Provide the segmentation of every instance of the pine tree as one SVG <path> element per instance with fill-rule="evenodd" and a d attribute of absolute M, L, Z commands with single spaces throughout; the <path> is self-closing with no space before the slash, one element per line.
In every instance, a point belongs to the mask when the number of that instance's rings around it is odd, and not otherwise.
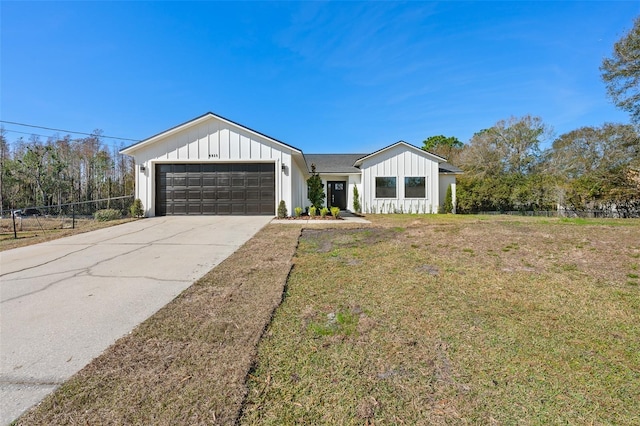
<path fill-rule="evenodd" d="M 357 214 L 361 212 L 361 206 L 360 201 L 359 192 L 356 185 L 354 185 L 353 188 L 353 206 L 354 210 Z"/>
<path fill-rule="evenodd" d="M 452 213 L 453 209 L 452 194 L 452 188 L 450 184 L 447 188 L 447 191 L 445 197 L 443 209 L 444 213 Z"/>
<path fill-rule="evenodd" d="M 315 164 L 311 164 L 312 176 L 307 180 L 308 190 L 308 198 L 312 205 L 317 209 L 321 209 L 324 205 L 325 197 L 324 187 L 322 181 L 320 177 L 316 172 L 316 168 Z"/>

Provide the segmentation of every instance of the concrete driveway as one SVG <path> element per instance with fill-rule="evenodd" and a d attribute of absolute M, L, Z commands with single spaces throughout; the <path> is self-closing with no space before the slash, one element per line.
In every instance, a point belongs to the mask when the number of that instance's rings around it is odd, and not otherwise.
<path fill-rule="evenodd" d="M 162 307 L 232 253 L 270 221 L 271 217 L 206 216 L 151 218 L 27 247 L 0 252 L 0 424 L 8 424 L 82 368 L 114 342 Z"/>

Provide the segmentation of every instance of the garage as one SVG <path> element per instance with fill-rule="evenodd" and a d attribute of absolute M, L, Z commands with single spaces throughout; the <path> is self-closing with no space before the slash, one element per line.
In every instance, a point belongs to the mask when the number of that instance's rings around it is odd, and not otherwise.
<path fill-rule="evenodd" d="M 307 196 L 306 180 L 308 176 L 308 168 L 302 151 L 266 135 L 212 113 L 206 114 L 140 141 L 120 151 L 134 159 L 135 198 L 140 199 L 146 217 L 173 215 L 275 215 L 277 207 L 282 200 L 290 209 L 305 205 Z"/>
<path fill-rule="evenodd" d="M 275 163 L 208 163 L 190 164 L 156 164 L 155 169 L 156 196 L 155 209 L 156 215 L 275 215 Z"/>

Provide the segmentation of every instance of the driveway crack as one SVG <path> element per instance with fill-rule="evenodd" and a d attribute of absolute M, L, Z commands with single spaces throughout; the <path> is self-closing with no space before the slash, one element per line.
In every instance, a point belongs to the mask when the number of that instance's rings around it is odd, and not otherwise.
<path fill-rule="evenodd" d="M 0 303 L 4 303 L 16 300 L 42 292 L 61 282 L 65 281 L 71 278 L 75 278 L 84 274 L 91 275 L 91 269 L 94 268 L 102 263 L 110 261 L 129 254 L 137 250 L 148 247 L 152 244 L 150 243 L 144 245 L 140 245 L 135 248 L 130 250 L 126 252 L 120 253 L 109 258 L 102 259 L 99 261 L 93 264 L 81 269 L 76 269 L 76 273 L 70 276 L 65 277 L 58 280 L 54 281 L 39 289 L 10 298 L 4 300 Z M 83 250 L 80 250 L 73 253 L 76 253 Z M 43 264 L 51 263 L 47 262 Z"/>

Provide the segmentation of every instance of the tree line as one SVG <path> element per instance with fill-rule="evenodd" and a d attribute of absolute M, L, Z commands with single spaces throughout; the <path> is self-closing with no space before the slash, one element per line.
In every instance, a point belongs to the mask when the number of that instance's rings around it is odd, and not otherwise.
<path fill-rule="evenodd" d="M 109 146 L 101 137 L 102 132 L 98 130 L 86 137 L 74 139 L 69 136 L 53 136 L 44 140 L 39 136 L 33 135 L 26 140 L 22 137 L 10 144 L 4 130 L 0 130 L 0 205 L 3 213 L 9 210 L 27 207 L 60 207 L 68 204 L 133 195 L 134 191 L 133 158 L 118 153 L 118 148 Z"/>
<path fill-rule="evenodd" d="M 571 131 L 553 139 L 551 129 L 538 117 L 528 115 L 520 118 L 514 117 L 500 121 L 490 128 L 479 131 L 465 145 L 454 137 L 434 136 L 424 141 L 424 149 L 443 156 L 465 172 L 457 178 L 457 213 L 473 213 L 483 211 L 507 211 L 564 210 L 578 212 L 588 210 L 600 210 L 624 217 L 640 216 L 640 139 L 635 127 L 629 124 L 605 124 L 599 127 L 585 127 Z M 546 142 L 551 142 L 547 149 L 540 147 Z"/>

